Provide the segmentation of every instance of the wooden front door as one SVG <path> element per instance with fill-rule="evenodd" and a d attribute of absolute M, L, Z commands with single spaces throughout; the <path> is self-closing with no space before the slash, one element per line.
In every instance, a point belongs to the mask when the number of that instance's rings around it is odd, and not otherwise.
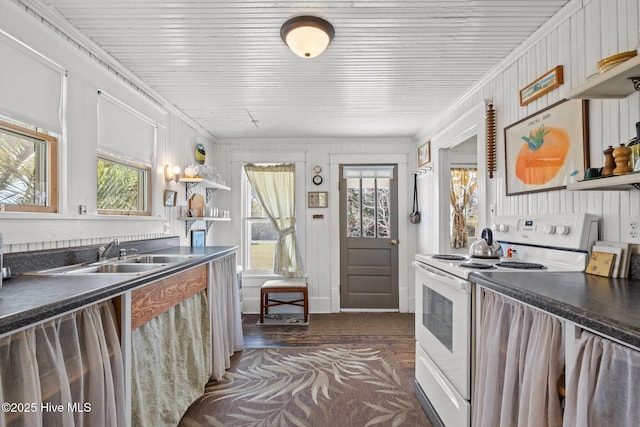
<path fill-rule="evenodd" d="M 341 274 L 340 291 L 341 309 L 399 309 L 398 292 L 397 171 L 397 165 L 380 165 L 358 166 L 340 165 L 340 222 L 341 244 Z"/>

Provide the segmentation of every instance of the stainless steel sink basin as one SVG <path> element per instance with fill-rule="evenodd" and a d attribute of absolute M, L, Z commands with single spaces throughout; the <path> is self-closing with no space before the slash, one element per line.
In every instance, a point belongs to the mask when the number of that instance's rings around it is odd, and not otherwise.
<path fill-rule="evenodd" d="M 169 255 L 149 254 L 147 255 L 141 255 L 132 257 L 125 260 L 126 263 L 138 263 L 145 264 L 150 263 L 154 264 L 161 263 L 177 263 L 182 262 L 195 257 L 195 255 Z"/>
<path fill-rule="evenodd" d="M 25 275 L 83 275 L 106 274 L 140 275 L 149 273 L 166 267 L 171 264 L 180 263 L 192 258 L 197 257 L 197 255 L 181 254 L 144 254 L 126 257 L 122 260 L 115 259 L 94 263 L 73 265 L 27 273 Z"/>
<path fill-rule="evenodd" d="M 167 266 L 163 263 L 149 263 L 145 264 L 133 263 L 106 263 L 108 264 L 95 265 L 84 267 L 75 268 L 65 272 L 67 274 L 90 274 L 103 273 L 112 274 L 116 273 L 133 274 L 145 273 Z"/>

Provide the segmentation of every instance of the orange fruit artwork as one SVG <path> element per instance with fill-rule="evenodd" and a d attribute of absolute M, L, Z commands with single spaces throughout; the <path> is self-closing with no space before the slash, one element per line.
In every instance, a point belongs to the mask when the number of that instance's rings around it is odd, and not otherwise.
<path fill-rule="evenodd" d="M 521 137 L 525 142 L 518 153 L 516 160 L 515 169 L 516 176 L 524 183 L 530 185 L 539 185 L 547 183 L 551 180 L 558 174 L 565 162 L 570 146 L 570 140 L 566 131 L 560 128 L 551 127 L 546 129 L 543 125 L 536 130 L 530 132 L 529 136 L 523 136 Z"/>

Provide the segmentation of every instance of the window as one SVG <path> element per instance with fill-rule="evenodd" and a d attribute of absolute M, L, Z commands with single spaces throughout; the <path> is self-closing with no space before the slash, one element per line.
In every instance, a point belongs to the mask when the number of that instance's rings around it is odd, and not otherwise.
<path fill-rule="evenodd" d="M 451 238 L 450 242 L 452 248 L 457 249 L 468 247 L 468 238 L 476 236 L 477 230 L 479 206 L 479 197 L 477 185 L 478 176 L 478 172 L 477 168 L 460 168 L 452 167 L 450 170 L 451 175 L 450 188 L 450 211 L 451 219 L 450 232 Z"/>
<path fill-rule="evenodd" d="M 15 211 L 46 212 L 57 212 L 57 139 L 38 128 L 14 121 L 10 122 L 0 121 L 0 204 L 4 205 L 6 210 Z"/>
<path fill-rule="evenodd" d="M 101 154 L 98 158 L 98 165 L 97 169 L 98 177 L 97 202 L 98 213 L 105 214 L 150 215 L 149 188 L 150 168 L 145 166 L 126 161 L 113 159 Z"/>
<path fill-rule="evenodd" d="M 343 166 L 343 177 L 346 181 L 347 209 L 346 217 L 347 237 L 360 238 L 391 238 L 391 181 L 394 176 L 394 167 L 383 165 L 371 165 L 369 166 Z"/>
<path fill-rule="evenodd" d="M 265 211 L 259 199 L 244 173 L 242 173 L 244 183 L 244 193 L 243 214 L 245 236 L 243 252 L 244 256 L 244 264 L 247 270 L 255 272 L 262 272 L 271 274 L 273 270 L 274 252 L 279 235 L 272 222 Z"/>

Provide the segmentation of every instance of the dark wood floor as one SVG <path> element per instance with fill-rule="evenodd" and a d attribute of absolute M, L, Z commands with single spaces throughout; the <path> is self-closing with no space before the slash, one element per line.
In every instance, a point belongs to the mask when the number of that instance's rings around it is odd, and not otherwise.
<path fill-rule="evenodd" d="M 381 320 L 374 325 L 375 334 L 367 335 L 350 331 L 349 326 L 350 322 L 343 322 L 340 334 L 323 335 L 321 331 L 310 332 L 309 326 L 267 326 L 257 325 L 258 315 L 243 315 L 244 344 L 246 348 L 290 346 L 304 346 L 349 344 L 386 345 L 412 388 L 414 382 L 415 356 L 415 340 L 413 328 L 409 331 L 398 333 L 389 326 L 390 322 L 385 322 L 385 316 L 392 315 L 388 313 L 380 313 L 375 315 Z M 324 314 L 321 316 L 340 316 L 338 315 Z M 314 322 L 312 313 L 309 321 Z M 390 331 L 395 331 L 390 335 Z M 405 316 L 413 316 L 409 314 Z"/>

